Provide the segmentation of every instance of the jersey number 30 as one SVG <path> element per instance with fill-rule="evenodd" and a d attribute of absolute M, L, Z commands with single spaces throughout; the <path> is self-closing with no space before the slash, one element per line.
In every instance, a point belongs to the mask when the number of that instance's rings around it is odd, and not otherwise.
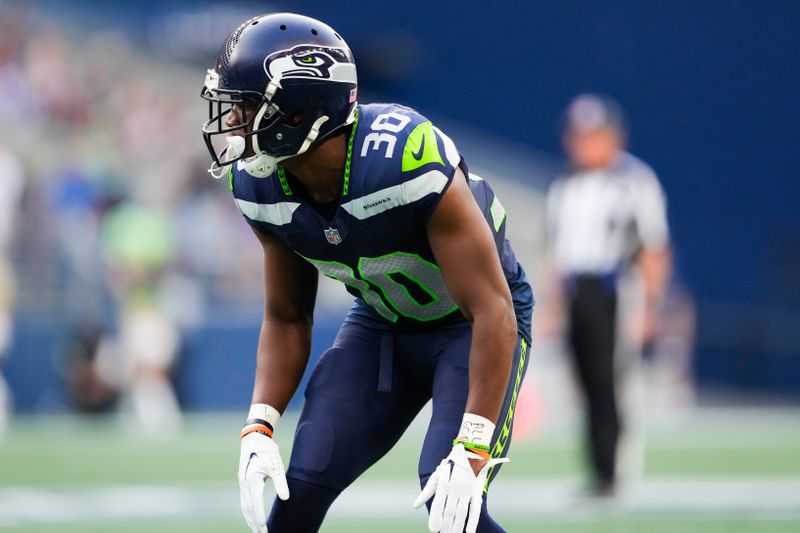
<path fill-rule="evenodd" d="M 384 157 L 388 159 L 393 156 L 395 146 L 397 138 L 394 134 L 401 132 L 408 124 L 412 119 L 408 116 L 394 112 L 378 115 L 371 125 L 371 130 L 376 131 L 387 131 L 392 133 L 369 133 L 364 139 L 360 156 L 365 157 L 370 149 L 374 150 L 378 150 L 381 144 L 386 144 L 385 153 Z"/>
<path fill-rule="evenodd" d="M 399 315 L 419 321 L 429 321 L 444 317 L 456 310 L 457 306 L 448 292 L 439 268 L 416 254 L 404 252 L 397 252 L 374 258 L 361 257 L 358 264 L 358 274 L 350 267 L 342 263 L 316 260 L 307 258 L 322 274 L 339 281 L 359 292 L 363 300 L 382 316 L 392 322 L 397 322 Z"/>

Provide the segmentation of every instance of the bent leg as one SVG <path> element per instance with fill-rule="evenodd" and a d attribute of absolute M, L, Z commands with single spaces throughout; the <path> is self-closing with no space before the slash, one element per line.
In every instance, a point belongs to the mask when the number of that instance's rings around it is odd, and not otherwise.
<path fill-rule="evenodd" d="M 268 522 L 268 530 L 272 533 L 288 532 L 297 533 L 314 533 L 318 531 L 330 506 L 338 496 L 340 491 L 293 478 L 287 477 L 290 494 L 290 499 L 284 502 L 276 497 Z"/>
<path fill-rule="evenodd" d="M 419 462 L 419 475 L 422 488 L 438 464 L 451 452 L 453 439 L 457 436 L 464 411 L 469 387 L 468 364 L 471 335 L 471 328 L 448 330 L 440 334 L 448 336 L 436 362 L 433 387 L 433 412 Z M 528 342 L 520 336 L 513 356 L 512 367 L 503 403 L 492 440 L 491 454 L 493 458 L 505 457 L 509 452 L 516 403 L 519 392 L 528 364 Z M 499 471 L 499 464 L 490 471 L 484 491 L 484 502 L 477 531 L 485 533 L 504 531 L 489 515 L 486 502 L 488 487 Z"/>
<path fill-rule="evenodd" d="M 407 372 L 402 358 L 394 356 L 395 335 L 390 332 L 374 330 L 347 322 L 341 329 L 333 346 L 325 352 L 313 371 L 306 392 L 306 401 L 298 425 L 287 475 L 291 495 L 288 501 L 275 499 L 268 523 L 270 533 L 310 533 L 318 530 L 329 507 L 341 491 L 386 453 L 393 446 L 430 395 L 429 387 L 415 381 Z"/>

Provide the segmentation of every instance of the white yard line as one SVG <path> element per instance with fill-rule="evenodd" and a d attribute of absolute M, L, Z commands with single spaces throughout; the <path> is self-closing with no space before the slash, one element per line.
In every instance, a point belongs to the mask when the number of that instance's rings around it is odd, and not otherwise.
<path fill-rule="evenodd" d="M 666 515 L 679 519 L 683 514 L 699 515 L 708 520 L 729 519 L 733 516 L 800 518 L 800 478 L 737 478 L 729 479 L 687 478 L 658 478 L 644 481 L 614 502 L 597 503 L 580 500 L 575 482 L 567 480 L 523 482 L 510 480 L 499 483 L 491 489 L 490 508 L 495 515 L 511 518 L 527 518 L 551 521 L 588 519 L 600 513 L 630 513 L 639 516 Z M 234 485 L 213 486 L 113 486 L 91 489 L 68 489 L 8 488 L 0 489 L 0 526 L 36 523 L 64 523 L 144 519 L 226 518 L 239 516 L 238 488 Z M 390 518 L 400 520 L 417 519 L 424 511 L 414 511 L 410 505 L 416 495 L 415 488 L 385 483 L 362 483 L 347 490 L 331 509 L 330 516 L 336 519 Z"/>

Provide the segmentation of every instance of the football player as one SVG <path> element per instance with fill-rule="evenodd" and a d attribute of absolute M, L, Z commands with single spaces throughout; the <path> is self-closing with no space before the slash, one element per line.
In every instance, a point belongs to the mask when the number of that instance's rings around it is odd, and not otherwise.
<path fill-rule="evenodd" d="M 317 532 L 334 498 L 394 445 L 414 417 L 429 400 L 433 401 L 432 416 L 419 458 L 418 473 L 422 490 L 414 506 L 429 505 L 429 530 L 447 532 L 504 531 L 488 514 L 485 505 L 488 487 L 508 452 L 516 398 L 527 366 L 533 298 L 529 283 L 505 236 L 506 213 L 487 182 L 469 173 L 452 140 L 412 108 L 394 104 L 358 105 L 356 69 L 351 51 L 342 37 L 326 24 L 304 16 L 282 13 L 256 17 L 241 24 L 223 43 L 213 69 L 208 70 L 202 95 L 209 102 L 210 116 L 202 131 L 213 160 L 211 174 L 228 179 L 236 203 L 263 247 L 266 302 L 258 349 L 252 405 L 241 435 L 239 475 L 242 513 L 253 532 Z M 343 283 L 356 299 L 332 347 L 324 353 L 311 374 L 287 472 L 272 435 L 303 374 L 309 357 L 318 272 Z M 263 494 L 266 477 L 271 479 L 277 493 L 269 518 L 265 517 Z"/>

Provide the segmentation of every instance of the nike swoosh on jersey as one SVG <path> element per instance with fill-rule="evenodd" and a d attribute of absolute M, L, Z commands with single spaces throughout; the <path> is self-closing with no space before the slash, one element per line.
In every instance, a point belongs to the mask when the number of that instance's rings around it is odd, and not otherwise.
<path fill-rule="evenodd" d="M 412 154 L 411 154 L 413 158 L 419 161 L 422 159 L 425 149 L 425 135 L 423 134 L 421 138 L 420 145 L 420 146 L 417 152 L 412 152 Z"/>
<path fill-rule="evenodd" d="M 434 127 L 430 121 L 423 122 L 425 123 L 418 124 L 408 136 L 406 140 L 403 153 L 402 170 L 403 172 L 415 170 L 430 163 L 436 163 L 444 165 L 436 140 L 436 135 Z"/>

